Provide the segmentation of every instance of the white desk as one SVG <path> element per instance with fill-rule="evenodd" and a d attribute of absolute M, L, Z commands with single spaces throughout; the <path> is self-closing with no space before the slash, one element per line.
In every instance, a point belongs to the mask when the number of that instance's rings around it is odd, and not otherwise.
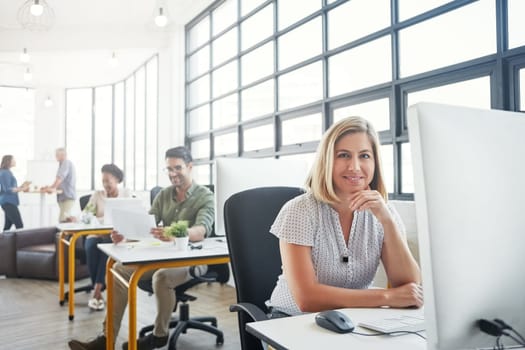
<path fill-rule="evenodd" d="M 303 315 L 250 323 L 246 324 L 246 330 L 251 334 L 264 341 L 278 350 L 286 349 L 378 349 L 399 350 L 426 349 L 426 341 L 415 334 L 408 334 L 395 336 L 383 335 L 370 337 L 351 333 L 343 334 L 335 333 L 317 326 L 315 322 L 315 313 Z M 341 309 L 352 321 L 356 325 L 361 321 L 374 320 L 397 315 L 423 315 L 423 309 L 399 309 L 377 308 L 372 309 L 360 308 L 353 309 Z M 355 332 L 373 334 L 373 332 L 357 326 Z M 425 335 L 424 331 L 420 334 Z"/>
<path fill-rule="evenodd" d="M 129 350 L 136 350 L 136 327 L 137 323 L 136 316 L 136 308 L 137 304 L 136 295 L 137 284 L 142 275 L 152 269 L 182 267 L 196 265 L 229 263 L 229 254 L 226 242 L 222 239 L 210 238 L 196 244 L 203 244 L 203 248 L 185 251 L 176 251 L 173 243 L 168 243 L 157 241 L 115 244 L 111 243 L 98 244 L 99 249 L 109 256 L 106 269 L 107 295 L 107 304 L 106 337 L 107 341 L 106 349 L 114 349 L 113 313 L 109 310 L 113 310 L 113 284 L 115 279 L 128 287 L 129 343 Z M 128 282 L 112 267 L 117 261 L 125 265 L 135 267 L 135 271 Z"/>
<path fill-rule="evenodd" d="M 67 244 L 68 248 L 68 282 L 69 286 L 68 299 L 69 313 L 68 317 L 70 321 L 74 319 L 75 275 L 75 254 L 76 242 L 81 236 L 94 235 L 109 235 L 112 231 L 113 227 L 108 225 L 94 225 L 79 223 L 63 223 L 56 226 L 60 232 L 58 251 L 59 286 L 59 302 L 61 306 L 64 304 L 65 298 L 64 286 L 65 282 L 65 277 L 64 268 L 65 264 L 64 259 L 64 248 Z"/>

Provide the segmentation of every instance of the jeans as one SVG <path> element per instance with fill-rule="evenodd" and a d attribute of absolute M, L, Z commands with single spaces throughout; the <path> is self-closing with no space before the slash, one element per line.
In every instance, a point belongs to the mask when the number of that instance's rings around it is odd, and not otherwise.
<path fill-rule="evenodd" d="M 1 205 L 1 206 L 5 213 L 5 218 L 4 229 L 2 230 L 6 231 L 10 229 L 13 224 L 14 224 L 17 229 L 23 228 L 23 224 L 19 210 L 17 206 L 13 204 L 9 203 L 5 203 Z"/>
<path fill-rule="evenodd" d="M 108 257 L 102 251 L 98 249 L 97 244 L 100 243 L 110 243 L 111 241 L 110 236 L 88 236 L 85 242 L 86 259 L 91 280 L 93 285 L 99 283 L 105 286 L 105 274 L 106 264 Z"/>

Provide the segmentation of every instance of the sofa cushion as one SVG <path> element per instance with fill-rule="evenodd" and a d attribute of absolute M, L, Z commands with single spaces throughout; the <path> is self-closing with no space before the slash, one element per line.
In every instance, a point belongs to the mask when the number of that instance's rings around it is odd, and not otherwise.
<path fill-rule="evenodd" d="M 56 253 L 54 244 L 49 244 L 47 245 L 40 245 L 32 246 L 18 250 L 16 254 L 17 268 L 17 273 L 19 277 L 37 278 L 46 279 L 56 279 L 57 274 L 56 265 Z"/>
<path fill-rule="evenodd" d="M 16 241 L 15 232 L 7 231 L 0 234 L 0 256 L 1 260 L 0 265 L 0 275 L 4 275 L 8 277 L 16 277 L 16 248 L 15 250 Z"/>

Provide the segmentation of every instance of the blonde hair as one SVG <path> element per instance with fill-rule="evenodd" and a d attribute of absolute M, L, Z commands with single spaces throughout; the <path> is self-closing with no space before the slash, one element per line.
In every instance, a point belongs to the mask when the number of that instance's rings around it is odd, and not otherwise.
<path fill-rule="evenodd" d="M 317 150 L 315 159 L 305 184 L 317 200 L 331 204 L 335 204 L 340 202 L 340 198 L 336 194 L 333 183 L 332 175 L 334 160 L 334 152 L 335 144 L 344 136 L 356 133 L 366 133 L 372 146 L 375 168 L 374 175 L 370 184 L 370 188 L 377 191 L 387 200 L 388 194 L 384 183 L 381 165 L 379 148 L 380 144 L 376 131 L 373 127 L 366 119 L 356 116 L 352 116 L 343 119 L 331 126 L 324 134 L 320 142 Z"/>

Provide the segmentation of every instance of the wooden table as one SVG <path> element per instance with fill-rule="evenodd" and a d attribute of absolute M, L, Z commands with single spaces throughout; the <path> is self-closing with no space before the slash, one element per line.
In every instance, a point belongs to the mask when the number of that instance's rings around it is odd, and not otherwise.
<path fill-rule="evenodd" d="M 75 270 L 75 252 L 76 242 L 81 236 L 94 235 L 107 235 L 111 233 L 113 229 L 113 226 L 96 225 L 92 225 L 80 223 L 64 223 L 56 226 L 60 231 L 58 250 L 59 285 L 59 301 L 60 305 L 64 305 L 65 297 L 64 286 L 65 282 L 64 263 L 64 246 L 68 244 L 68 277 L 69 291 L 68 295 L 69 315 L 69 321 L 74 319 Z"/>
<path fill-rule="evenodd" d="M 143 274 L 148 271 L 163 268 L 173 268 L 200 265 L 228 263 L 230 259 L 227 245 L 224 239 L 208 238 L 201 242 L 204 248 L 185 251 L 176 251 L 172 242 L 149 241 L 133 243 L 121 243 L 116 245 L 112 243 L 98 244 L 99 249 L 106 253 L 109 257 L 106 269 L 107 289 L 106 340 L 106 349 L 114 349 L 113 312 L 113 285 L 115 278 L 128 288 L 129 341 L 128 350 L 136 350 L 137 328 L 137 301 L 136 297 L 137 289 L 137 284 Z M 113 267 L 116 262 L 136 268 L 129 281 L 122 277 Z"/>

